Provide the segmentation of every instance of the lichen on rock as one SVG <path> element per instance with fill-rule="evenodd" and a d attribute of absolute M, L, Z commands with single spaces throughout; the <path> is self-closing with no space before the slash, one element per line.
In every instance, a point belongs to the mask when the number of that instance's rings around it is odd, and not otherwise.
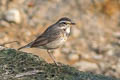
<path fill-rule="evenodd" d="M 3 49 L 1 50 L 0 51 L 0 80 L 117 80 L 117 79 L 109 77 L 105 77 L 104 75 L 99 75 L 88 72 L 84 72 L 80 71 L 73 67 L 71 67 L 67 65 L 61 64 L 61 62 L 59 66 L 57 66 L 54 64 L 49 64 L 46 62 L 41 58 L 37 56 L 30 53 L 27 53 L 15 50 L 16 49 Z"/>

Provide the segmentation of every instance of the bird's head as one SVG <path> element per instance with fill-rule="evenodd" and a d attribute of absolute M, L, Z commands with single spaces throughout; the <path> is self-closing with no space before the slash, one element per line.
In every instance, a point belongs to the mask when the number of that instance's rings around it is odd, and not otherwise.
<path fill-rule="evenodd" d="M 57 23 L 61 29 L 63 28 L 72 27 L 70 26 L 75 25 L 75 23 L 70 19 L 66 17 L 64 17 L 60 19 L 57 21 Z"/>

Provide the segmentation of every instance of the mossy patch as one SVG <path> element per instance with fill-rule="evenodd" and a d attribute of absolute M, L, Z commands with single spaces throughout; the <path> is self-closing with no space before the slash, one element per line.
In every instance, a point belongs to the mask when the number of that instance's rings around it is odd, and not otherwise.
<path fill-rule="evenodd" d="M 73 67 L 71 67 L 67 65 L 60 64 L 60 66 L 56 66 L 55 64 L 49 64 L 46 62 L 41 58 L 37 56 L 30 53 L 27 53 L 19 51 L 12 49 L 2 49 L 4 50 L 0 50 L 0 80 L 118 80 L 110 77 L 106 77 L 102 75 L 96 75 L 92 73 L 86 72 L 82 72 Z"/>

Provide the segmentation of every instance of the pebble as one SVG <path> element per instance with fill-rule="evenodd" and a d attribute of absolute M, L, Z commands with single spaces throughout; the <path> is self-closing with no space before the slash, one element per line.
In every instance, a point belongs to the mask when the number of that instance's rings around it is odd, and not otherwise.
<path fill-rule="evenodd" d="M 12 9 L 8 10 L 5 14 L 5 20 L 8 20 L 6 21 L 11 22 L 19 24 L 21 21 L 21 15 L 19 10 L 17 9 Z"/>
<path fill-rule="evenodd" d="M 0 50 L 2 50 L 6 48 L 2 46 L 1 47 L 0 45 Z"/>
<path fill-rule="evenodd" d="M 74 53 L 70 53 L 72 54 L 69 54 L 68 59 L 71 60 L 78 60 L 79 59 L 79 55 Z"/>
<path fill-rule="evenodd" d="M 90 62 L 86 61 L 82 61 L 78 62 L 74 65 L 77 66 L 80 70 L 87 71 L 98 70 L 99 69 L 97 64 L 95 63 Z"/>

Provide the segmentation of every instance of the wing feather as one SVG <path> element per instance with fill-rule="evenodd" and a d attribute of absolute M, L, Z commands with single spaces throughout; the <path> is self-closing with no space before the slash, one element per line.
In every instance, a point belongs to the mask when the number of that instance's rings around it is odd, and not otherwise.
<path fill-rule="evenodd" d="M 43 46 L 55 40 L 61 36 L 60 33 L 60 31 L 58 30 L 53 30 L 55 31 L 51 30 L 47 30 L 47 33 L 46 31 L 41 35 L 39 37 L 38 36 L 34 42 L 33 40 L 33 45 L 32 43 L 31 47 L 36 47 Z"/>

